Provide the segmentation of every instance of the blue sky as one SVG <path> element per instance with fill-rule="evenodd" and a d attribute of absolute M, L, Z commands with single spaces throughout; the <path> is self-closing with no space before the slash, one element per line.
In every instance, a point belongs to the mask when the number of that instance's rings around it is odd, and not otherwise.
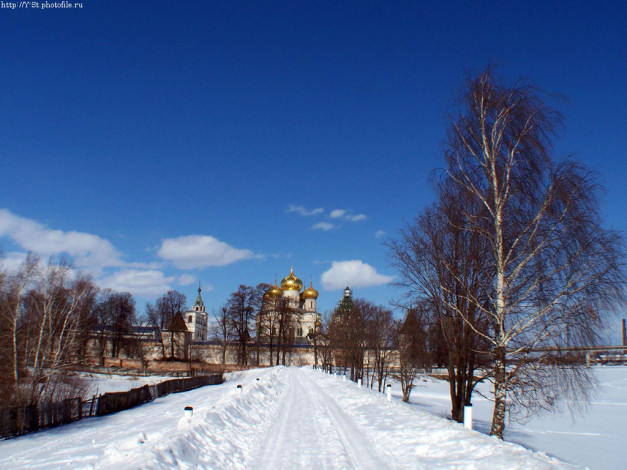
<path fill-rule="evenodd" d="M 31 250 L 47 256 L 65 253 L 77 267 L 91 272 L 100 285 L 134 293 L 139 309 L 169 289 L 179 289 L 193 302 L 198 281 L 203 285 L 206 306 L 217 309 L 239 285 L 279 280 L 291 270 L 320 291 L 319 311 L 331 311 L 347 281 L 359 297 L 384 305 L 402 294 L 388 283 L 397 275 L 388 260 L 384 242 L 433 200 L 428 175 L 443 164 L 440 150 L 446 134 L 446 116 L 467 72 L 477 72 L 490 63 L 500 64 L 500 73 L 512 80 L 522 77 L 549 91 L 562 92 L 570 101 L 564 106 L 565 126 L 555 147 L 559 155 L 574 154 L 598 172 L 607 189 L 602 203 L 607 225 L 625 232 L 627 129 L 627 5 L 623 2 L 313 2 L 105 1 L 83 0 L 83 9 L 0 9 L 0 160 L 0 246 L 10 264 Z"/>

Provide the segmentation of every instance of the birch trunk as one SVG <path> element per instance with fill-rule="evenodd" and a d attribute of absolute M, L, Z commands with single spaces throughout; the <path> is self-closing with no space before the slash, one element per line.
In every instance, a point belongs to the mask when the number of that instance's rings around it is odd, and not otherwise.
<path fill-rule="evenodd" d="M 499 348 L 496 353 L 494 368 L 494 408 L 490 434 L 502 439 L 504 434 L 507 394 L 505 351 L 503 348 Z"/>

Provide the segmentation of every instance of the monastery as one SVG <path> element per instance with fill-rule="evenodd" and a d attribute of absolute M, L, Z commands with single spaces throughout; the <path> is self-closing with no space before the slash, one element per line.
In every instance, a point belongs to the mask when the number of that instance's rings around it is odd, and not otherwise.
<path fill-rule="evenodd" d="M 248 363 L 271 365 L 274 350 L 276 364 L 279 348 L 287 363 L 302 365 L 317 363 L 315 348 L 320 345 L 318 335 L 321 325 L 321 315 L 317 310 L 318 292 L 310 281 L 309 288 L 303 289 L 303 282 L 296 276 L 292 267 L 288 276 L 282 279 L 279 286 L 276 281 L 263 295 L 261 308 L 256 317 L 255 331 L 250 333 L 256 336 L 250 338 Z M 156 327 L 134 326 L 134 332 L 126 335 L 128 340 L 122 348 L 121 355 L 115 358 L 111 357 L 111 332 L 94 329 L 87 348 L 98 358 L 99 363 L 113 364 L 117 362 L 128 364 L 135 362 L 155 365 L 154 361 L 178 359 L 183 360 L 203 361 L 208 364 L 237 364 L 238 344 L 234 340 L 223 346 L 219 341 L 212 337 L 209 328 L 210 321 L 199 285 L 196 299 L 190 310 L 176 314 L 169 326 L 164 331 Z M 348 287 L 345 296 L 350 294 Z"/>

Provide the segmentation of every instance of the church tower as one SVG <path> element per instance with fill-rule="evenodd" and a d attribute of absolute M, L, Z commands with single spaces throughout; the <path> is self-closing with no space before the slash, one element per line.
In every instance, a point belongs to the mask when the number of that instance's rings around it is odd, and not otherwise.
<path fill-rule="evenodd" d="M 205 312 L 205 307 L 201 294 L 201 288 L 199 283 L 197 298 L 194 305 L 193 310 L 197 312 Z"/>
<path fill-rule="evenodd" d="M 206 312 L 204 303 L 201 294 L 201 288 L 199 284 L 197 297 L 192 310 L 187 311 L 184 316 L 187 328 L 192 334 L 192 341 L 206 341 L 208 332 L 208 316 Z"/>

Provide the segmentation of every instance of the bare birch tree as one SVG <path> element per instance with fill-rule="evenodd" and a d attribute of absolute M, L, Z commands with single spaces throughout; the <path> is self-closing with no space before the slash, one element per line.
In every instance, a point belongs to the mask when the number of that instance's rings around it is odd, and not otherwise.
<path fill-rule="evenodd" d="M 2 289 L 0 293 L 0 362 L 3 368 L 10 369 L 10 375 L 13 383 L 17 384 L 20 378 L 20 369 L 24 367 L 20 362 L 19 357 L 18 336 L 22 303 L 27 290 L 34 279 L 40 259 L 35 255 L 29 254 L 27 258 L 17 269 L 14 273 L 2 272 Z"/>
<path fill-rule="evenodd" d="M 619 234 L 602 227 L 598 202 L 599 186 L 594 175 L 581 164 L 570 159 L 555 162 L 552 155 L 552 142 L 562 118 L 550 102 L 551 98 L 536 88 L 519 84 L 505 85 L 488 69 L 477 77 L 469 80 L 457 114 L 452 117 L 445 153 L 447 168 L 445 177 L 455 189 L 473 199 L 473 204 L 460 204 L 458 208 L 466 221 L 465 231 L 479 234 L 488 246 L 484 254 L 490 275 L 482 289 L 488 296 L 488 302 L 469 296 L 468 301 L 490 322 L 487 330 L 476 328 L 461 309 L 456 311 L 490 346 L 495 400 L 491 434 L 503 439 L 506 414 L 512 404 L 520 404 L 527 409 L 552 407 L 558 397 L 586 398 L 591 380 L 584 369 L 571 364 L 552 366 L 552 358 L 534 351 L 540 348 L 559 348 L 565 344 L 565 331 L 569 330 L 570 340 L 581 346 L 593 344 L 602 325 L 605 312 L 624 301 L 624 248 Z"/>
<path fill-rule="evenodd" d="M 52 398 L 56 395 L 56 388 L 66 381 L 64 376 L 73 362 L 72 355 L 76 354 L 81 336 L 82 314 L 86 313 L 83 304 L 91 302 L 90 296 L 94 291 L 91 281 L 79 274 L 74 276 L 69 266 L 63 262 L 58 263 L 50 259 L 47 266 L 41 269 L 34 289 L 30 291 L 24 301 L 26 313 L 25 321 L 31 333 L 26 339 L 24 356 L 30 370 L 30 403 L 37 403 L 43 395 Z"/>

